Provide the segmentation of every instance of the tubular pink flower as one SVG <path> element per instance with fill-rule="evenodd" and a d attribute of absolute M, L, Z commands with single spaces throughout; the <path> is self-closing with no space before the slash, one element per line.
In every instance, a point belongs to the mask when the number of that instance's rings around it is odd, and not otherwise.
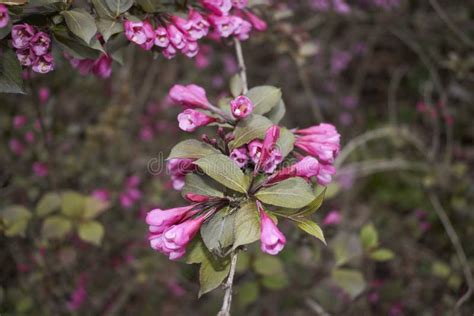
<path fill-rule="evenodd" d="M 30 44 L 30 48 L 34 53 L 36 56 L 40 56 L 45 55 L 49 51 L 51 44 L 51 39 L 49 35 L 43 32 L 38 32 L 31 40 Z"/>
<path fill-rule="evenodd" d="M 336 174 L 336 169 L 334 166 L 321 163 L 320 166 L 320 170 L 318 176 L 317 174 L 317 179 L 318 183 L 324 186 L 329 184 L 332 180 L 332 176 Z"/>
<path fill-rule="evenodd" d="M 144 44 L 147 40 L 148 37 L 144 27 L 144 23 L 143 21 L 135 22 L 127 20 L 124 23 L 125 35 L 128 40 L 136 44 L 140 45 Z"/>
<path fill-rule="evenodd" d="M 234 26 L 234 29 L 233 34 L 240 40 L 247 40 L 252 29 L 252 24 L 238 16 L 232 16 L 231 19 Z"/>
<path fill-rule="evenodd" d="M 16 53 L 17 58 L 22 66 L 28 67 L 32 65 L 36 61 L 37 57 L 36 56 L 31 49 L 27 48 L 25 49 L 17 50 Z"/>
<path fill-rule="evenodd" d="M 196 167 L 193 163 L 193 159 L 185 159 L 177 158 L 168 160 L 167 165 L 167 170 L 171 177 L 172 183 L 174 189 L 179 191 L 184 187 L 186 174 L 196 169 Z"/>
<path fill-rule="evenodd" d="M 208 34 L 210 25 L 208 21 L 198 12 L 192 9 L 191 8 L 188 15 L 188 19 L 190 24 L 188 31 L 189 35 L 192 39 L 196 40 L 200 39 L 204 37 Z"/>
<path fill-rule="evenodd" d="M 248 0 L 232 0 L 232 6 L 239 9 L 244 9 L 248 4 Z"/>
<path fill-rule="evenodd" d="M 51 54 L 45 54 L 47 55 L 40 56 L 35 62 L 32 67 L 32 70 L 35 72 L 44 74 L 54 70 L 54 62 L 53 58 Z"/>
<path fill-rule="evenodd" d="M 163 26 L 158 26 L 155 30 L 155 40 L 154 44 L 159 47 L 165 48 L 170 44 L 170 40 L 166 28 L 162 27 Z"/>
<path fill-rule="evenodd" d="M 260 214 L 261 220 L 261 233 L 260 238 L 262 251 L 271 255 L 275 255 L 279 253 L 284 247 L 286 242 L 286 238 L 281 232 L 270 217 L 267 215 L 259 201 L 257 201 L 257 206 Z"/>
<path fill-rule="evenodd" d="M 112 58 L 105 54 L 102 54 L 94 63 L 92 68 L 92 72 L 98 77 L 105 79 L 110 77 L 112 72 Z"/>
<path fill-rule="evenodd" d="M 237 148 L 235 149 L 231 152 L 229 157 L 241 168 L 247 167 L 246 166 L 249 158 L 247 149 L 244 145 L 243 147 Z"/>
<path fill-rule="evenodd" d="M 338 154 L 340 149 L 340 136 L 335 127 L 330 124 L 323 123 L 306 129 L 297 130 L 295 133 L 297 136 L 295 146 L 305 151 L 311 155 L 316 157 L 321 161 L 327 163 L 333 163 Z"/>
<path fill-rule="evenodd" d="M 327 214 L 323 221 L 323 224 L 324 226 L 337 225 L 341 222 L 342 218 L 342 217 L 339 211 L 335 210 L 333 210 Z"/>
<path fill-rule="evenodd" d="M 248 19 L 254 28 L 258 31 L 265 31 L 267 28 L 268 27 L 266 22 L 264 21 L 259 17 L 255 15 L 249 11 L 244 11 L 245 14 Z"/>
<path fill-rule="evenodd" d="M 211 15 L 210 17 L 209 15 L 209 20 L 216 30 L 220 37 L 222 37 L 226 38 L 233 34 L 236 29 L 236 23 L 235 25 L 236 20 L 232 19 L 230 16 L 224 15 L 226 16 L 221 16 Z"/>
<path fill-rule="evenodd" d="M 254 106 L 252 102 L 248 97 L 244 96 L 238 96 L 238 97 L 231 101 L 230 103 L 231 107 L 231 111 L 234 117 L 240 119 L 248 117 L 248 116 L 252 113 Z"/>
<path fill-rule="evenodd" d="M 295 177 L 296 176 L 306 178 L 308 179 L 319 174 L 320 169 L 320 165 L 317 159 L 310 156 L 306 156 L 300 161 L 288 167 L 284 168 L 276 173 L 276 174 L 272 176 L 268 182 L 269 184 L 277 182 L 282 181 L 291 177 Z"/>
<path fill-rule="evenodd" d="M 214 14 L 221 15 L 225 15 L 231 10 L 232 6 L 232 1 L 230 0 L 201 0 L 202 5 L 206 8 L 213 12 Z"/>
<path fill-rule="evenodd" d="M 168 24 L 167 30 L 171 44 L 178 50 L 180 50 L 184 48 L 186 44 L 186 40 L 185 36 L 174 24 L 170 24 L 169 26 Z"/>
<path fill-rule="evenodd" d="M 280 134 L 280 128 L 276 125 L 271 126 L 266 132 L 266 134 L 262 145 L 261 154 L 257 164 L 255 168 L 255 172 L 260 170 L 265 169 L 269 170 L 267 163 L 268 160 L 277 160 L 278 156 L 277 152 L 274 154 L 275 146 Z M 281 152 L 280 154 L 280 160 L 281 158 Z M 261 168 L 265 166 L 267 168 Z"/>
<path fill-rule="evenodd" d="M 182 53 L 186 55 L 187 57 L 191 58 L 197 55 L 199 51 L 199 46 L 197 42 L 195 41 L 187 41 L 185 46 L 182 50 Z"/>
<path fill-rule="evenodd" d="M 3 28 L 7 26 L 10 20 L 10 19 L 7 7 L 5 5 L 1 4 L 0 5 L 0 28 Z"/>
<path fill-rule="evenodd" d="M 176 48 L 172 45 L 170 44 L 164 49 L 162 53 L 165 58 L 167 59 L 171 59 L 175 57 L 177 53 L 177 52 Z"/>
<path fill-rule="evenodd" d="M 250 158 L 254 164 L 257 164 L 260 158 L 262 150 L 262 146 L 263 146 L 262 142 L 259 140 L 254 140 L 248 144 L 248 149 Z"/>
<path fill-rule="evenodd" d="M 203 195 L 192 193 L 187 193 L 184 198 L 191 202 L 198 203 L 205 202 L 209 200 L 209 196 L 205 195 Z"/>
<path fill-rule="evenodd" d="M 196 110 L 190 109 L 186 109 L 178 115 L 179 127 L 184 131 L 191 132 L 195 131 L 199 127 L 204 126 L 216 121 L 216 119 Z"/>
<path fill-rule="evenodd" d="M 30 44 L 31 41 L 36 33 L 36 31 L 34 27 L 26 23 L 22 24 L 14 25 L 11 32 L 12 40 L 12 45 L 17 49 L 22 49 L 27 48 Z"/>
<path fill-rule="evenodd" d="M 192 84 L 186 86 L 180 85 L 175 85 L 170 89 L 169 96 L 173 102 L 178 103 L 184 106 L 192 108 L 197 107 L 197 108 L 208 109 L 211 105 L 207 98 L 205 90 L 202 87 Z"/>
<path fill-rule="evenodd" d="M 159 209 L 155 209 L 149 212 L 146 217 L 146 224 L 150 225 L 149 230 L 152 233 L 162 233 L 171 226 L 176 224 L 182 221 L 189 213 L 194 206 L 192 205 L 183 207 L 179 207 L 166 210 Z"/>
<path fill-rule="evenodd" d="M 149 21 L 145 21 L 143 24 L 143 30 L 146 37 L 146 39 L 144 43 L 140 45 L 140 47 L 146 50 L 151 50 L 153 47 L 155 43 L 155 36 L 156 38 L 155 32 L 152 25 Z"/>

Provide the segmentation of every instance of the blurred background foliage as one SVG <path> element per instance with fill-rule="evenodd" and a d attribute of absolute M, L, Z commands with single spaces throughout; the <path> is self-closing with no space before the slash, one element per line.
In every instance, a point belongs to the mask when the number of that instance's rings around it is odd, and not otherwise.
<path fill-rule="evenodd" d="M 281 87 L 287 108 L 286 122 L 289 127 L 308 126 L 324 120 L 336 124 L 342 135 L 343 149 L 338 160 L 338 180 L 327 188 L 326 202 L 316 215 L 316 220 L 324 226 L 328 247 L 283 224 L 289 243 L 280 256 L 271 257 L 251 248 L 239 258 L 233 309 L 235 315 L 446 315 L 458 304 L 459 315 L 472 315 L 474 299 L 468 295 L 473 286 L 474 248 L 473 180 L 474 146 L 474 106 L 474 7 L 465 1 L 347 1 L 348 10 L 324 9 L 323 1 L 275 1 L 265 12 L 271 28 L 243 44 L 250 86 L 269 84 Z M 222 291 L 215 291 L 198 299 L 197 268 L 170 261 L 147 247 L 144 214 L 153 207 L 170 207 L 182 203 L 179 192 L 173 191 L 165 170 L 158 164 L 177 141 L 187 136 L 177 128 L 177 110 L 165 98 L 173 83 L 196 83 L 205 87 L 213 100 L 229 95 L 228 80 L 238 71 L 231 43 L 207 43 L 193 61 L 180 57 L 169 62 L 130 46 L 126 52 L 124 66 L 115 65 L 112 77 L 107 80 L 81 76 L 64 60 L 58 62 L 57 71 L 30 79 L 25 96 L 2 95 L 0 111 L 1 149 L 0 188 L 0 314 L 6 315 L 213 315 L 222 301 Z"/>

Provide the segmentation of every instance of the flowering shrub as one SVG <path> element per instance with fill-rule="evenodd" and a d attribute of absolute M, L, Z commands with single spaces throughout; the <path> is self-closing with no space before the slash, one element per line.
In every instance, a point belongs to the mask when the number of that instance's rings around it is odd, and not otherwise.
<path fill-rule="evenodd" d="M 202 135 L 201 140 L 186 140 L 174 146 L 168 158 L 168 165 L 175 189 L 181 190 L 183 197 L 191 204 L 166 210 L 154 209 L 147 214 L 146 221 L 149 226 L 150 247 L 174 260 L 186 257 L 186 263 L 201 263 L 201 295 L 218 286 L 227 276 L 231 268 L 231 258 L 244 246 L 260 239 L 261 251 L 275 256 L 285 247 L 286 239 L 277 226 L 277 218 L 289 219 L 304 231 L 325 242 L 322 229 L 309 218 L 323 203 L 324 191 L 315 195 L 317 183 L 324 186 L 330 183 L 335 171 L 333 164 L 340 148 L 340 136 L 333 125 L 323 123 L 309 128 L 289 130 L 278 125 L 286 110 L 279 89 L 271 86 L 259 86 L 246 91 L 239 83 L 234 83 L 234 98 L 217 107 L 209 101 L 203 88 L 193 84 L 173 86 L 169 94 L 171 100 L 185 108 L 178 118 L 180 128 L 185 131 L 194 131 L 200 127 L 211 125 L 218 129 L 215 136 Z"/>

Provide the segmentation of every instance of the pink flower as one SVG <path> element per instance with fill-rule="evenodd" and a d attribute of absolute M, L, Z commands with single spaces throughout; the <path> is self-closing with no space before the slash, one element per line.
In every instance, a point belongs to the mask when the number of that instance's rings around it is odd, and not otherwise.
<path fill-rule="evenodd" d="M 228 13 L 231 10 L 232 6 L 232 1 L 230 0 L 201 0 L 202 5 L 206 8 L 210 10 L 214 13 L 218 15 L 224 15 Z"/>
<path fill-rule="evenodd" d="M 158 26 L 155 30 L 155 40 L 154 44 L 159 47 L 166 48 L 169 44 L 170 42 L 166 28 L 162 27 L 163 26 Z"/>
<path fill-rule="evenodd" d="M 179 223 L 186 217 L 190 215 L 190 211 L 193 209 L 194 205 L 189 205 L 191 206 L 179 207 L 166 210 L 159 209 L 155 209 L 149 212 L 146 217 L 146 224 L 150 225 L 149 230 L 152 233 L 162 233 L 171 226 Z"/>
<path fill-rule="evenodd" d="M 249 34 L 252 28 L 252 24 L 245 20 L 237 16 L 232 16 L 231 18 L 234 26 L 234 30 L 233 33 L 238 39 L 242 40 L 246 40 L 249 38 Z"/>
<path fill-rule="evenodd" d="M 220 36 L 226 38 L 233 34 L 236 29 L 236 25 L 235 23 L 236 21 L 229 16 L 222 16 L 210 15 L 209 19 L 219 35 Z"/>
<path fill-rule="evenodd" d="M 174 189 L 179 191 L 184 187 L 185 183 L 185 178 L 186 174 L 196 169 L 196 167 L 193 163 L 193 159 L 187 159 L 177 158 L 168 160 L 167 165 L 167 170 L 170 175 L 172 180 L 172 184 Z"/>
<path fill-rule="evenodd" d="M 232 0 L 232 6 L 239 9 L 244 9 L 248 4 L 248 0 Z"/>
<path fill-rule="evenodd" d="M 341 222 L 342 218 L 342 217 L 339 211 L 335 210 L 331 211 L 326 215 L 326 216 L 323 221 L 323 225 L 328 226 L 334 225 L 338 225 Z"/>
<path fill-rule="evenodd" d="M 268 171 L 273 173 L 274 167 L 273 169 L 274 161 L 278 160 L 278 151 L 275 146 L 280 134 L 280 128 L 276 125 L 274 125 L 267 130 L 262 146 L 260 158 L 259 158 L 258 162 L 255 167 L 255 171 L 264 170 Z M 267 164 L 268 161 L 272 162 L 270 168 Z M 279 156 L 281 162 L 281 152 Z"/>
<path fill-rule="evenodd" d="M 319 174 L 317 176 L 317 180 L 319 184 L 325 186 L 329 184 L 332 180 L 332 176 L 336 174 L 336 169 L 334 166 L 321 163 L 320 166 Z"/>
<path fill-rule="evenodd" d="M 22 155 L 25 149 L 25 147 L 18 139 L 14 138 L 12 138 L 9 142 L 9 147 L 11 151 L 15 154 L 19 156 Z"/>
<path fill-rule="evenodd" d="M 186 86 L 180 85 L 174 85 L 170 90 L 169 95 L 172 101 L 180 104 L 187 107 L 195 107 L 204 109 L 208 109 L 211 105 L 207 98 L 205 90 L 202 87 L 192 84 Z"/>
<path fill-rule="evenodd" d="M 234 117 L 240 119 L 248 117 L 248 116 L 252 113 L 254 106 L 252 102 L 248 97 L 244 96 L 238 96 L 238 97 L 231 101 L 230 103 L 231 107 L 231 111 Z"/>
<path fill-rule="evenodd" d="M 112 59 L 106 54 L 102 54 L 94 63 L 92 68 L 92 72 L 98 77 L 105 79 L 110 77 L 112 72 Z"/>
<path fill-rule="evenodd" d="M 262 142 L 258 140 L 254 140 L 248 144 L 249 155 L 251 159 L 254 164 L 257 164 L 260 158 L 262 149 Z"/>
<path fill-rule="evenodd" d="M 45 54 L 47 55 L 40 56 L 32 66 L 32 70 L 35 72 L 44 74 L 54 70 L 54 62 L 53 58 L 51 54 Z"/>
<path fill-rule="evenodd" d="M 27 117 L 23 115 L 17 115 L 13 117 L 13 125 L 14 129 L 19 129 L 24 126 L 27 122 Z"/>
<path fill-rule="evenodd" d="M 91 196 L 103 202 L 108 202 L 110 199 L 110 192 L 106 189 L 95 189 L 91 194 Z"/>
<path fill-rule="evenodd" d="M 203 195 L 192 193 L 188 193 L 185 195 L 185 199 L 191 202 L 196 203 L 200 203 L 205 202 L 209 200 L 209 196 L 205 195 Z"/>
<path fill-rule="evenodd" d="M 191 132 L 195 131 L 199 127 L 204 126 L 216 121 L 216 119 L 196 110 L 190 109 L 186 109 L 178 115 L 179 127 L 184 131 Z"/>
<path fill-rule="evenodd" d="M 176 47 L 175 49 L 173 45 L 168 45 L 163 51 L 162 53 L 165 58 L 167 59 L 171 59 L 175 57 L 177 53 Z"/>
<path fill-rule="evenodd" d="M 129 41 L 133 42 L 141 46 L 144 50 L 149 50 L 153 47 L 155 40 L 155 33 L 152 26 L 150 22 L 146 21 L 134 22 L 128 20 L 124 22 L 125 35 Z"/>
<path fill-rule="evenodd" d="M 35 162 L 32 167 L 34 174 L 39 177 L 44 177 L 48 175 L 49 171 L 49 169 L 46 163 L 42 162 Z"/>
<path fill-rule="evenodd" d="M 298 162 L 277 172 L 274 176 L 271 177 L 268 183 L 273 183 L 284 180 L 288 178 L 297 176 L 299 177 L 310 178 L 319 174 L 320 165 L 317 159 L 313 157 L 307 156 Z"/>
<path fill-rule="evenodd" d="M 30 44 L 31 41 L 36 33 L 36 31 L 34 27 L 28 24 L 24 23 L 25 24 L 20 24 L 14 25 L 11 32 L 12 40 L 12 45 L 17 49 L 22 49 L 27 48 Z"/>
<path fill-rule="evenodd" d="M 49 99 L 50 96 L 50 92 L 49 88 L 45 87 L 40 87 L 38 91 L 38 96 L 40 104 L 46 104 Z"/>
<path fill-rule="evenodd" d="M 180 50 L 184 48 L 186 44 L 186 40 L 185 36 L 174 24 L 170 24 L 169 26 L 168 24 L 167 30 L 171 44 L 177 49 Z"/>
<path fill-rule="evenodd" d="M 37 58 L 33 51 L 28 48 L 24 49 L 20 49 L 16 51 L 16 54 L 17 58 L 22 66 L 28 67 L 32 65 L 36 60 Z"/>
<path fill-rule="evenodd" d="M 39 32 L 31 39 L 30 46 L 31 50 L 33 51 L 35 55 L 40 56 L 45 55 L 49 51 L 51 44 L 51 39 L 49 35 L 43 32 Z"/>
<path fill-rule="evenodd" d="M 7 26 L 10 20 L 7 7 L 5 5 L 1 4 L 0 5 L 0 28 L 3 28 Z"/>
<path fill-rule="evenodd" d="M 87 298 L 86 284 L 86 280 L 83 274 L 77 283 L 76 287 L 72 293 L 67 303 L 67 308 L 71 311 L 77 311 L 84 303 Z"/>
<path fill-rule="evenodd" d="M 30 144 L 33 144 L 35 140 L 35 134 L 31 131 L 27 131 L 24 136 L 25 141 Z"/>
<path fill-rule="evenodd" d="M 199 51 L 199 46 L 197 42 L 195 41 L 187 41 L 185 46 L 182 50 L 182 53 L 186 55 L 187 57 L 191 58 L 197 55 Z"/>
<path fill-rule="evenodd" d="M 262 251 L 271 255 L 275 255 L 279 253 L 284 247 L 286 242 L 286 238 L 281 232 L 270 217 L 267 215 L 259 201 L 257 201 L 257 204 L 261 218 L 261 233 L 260 238 Z"/>
<path fill-rule="evenodd" d="M 258 31 L 265 31 L 267 28 L 267 23 L 260 18 L 249 11 L 244 11 L 245 14 L 248 19 L 254 28 Z"/>
<path fill-rule="evenodd" d="M 295 146 L 305 151 L 309 154 L 318 158 L 320 161 L 328 163 L 333 163 L 340 149 L 340 136 L 335 127 L 330 124 L 323 123 L 309 128 L 296 131 L 297 137 L 295 144 Z"/>
<path fill-rule="evenodd" d="M 247 148 L 244 145 L 243 147 L 237 148 L 233 150 L 230 154 L 230 158 L 241 168 L 247 167 L 246 166 L 248 162 Z"/>
<path fill-rule="evenodd" d="M 208 21 L 197 11 L 190 9 L 188 16 L 188 19 L 190 24 L 188 29 L 188 33 L 191 38 L 195 40 L 196 40 L 200 39 L 204 37 L 208 34 L 210 25 Z"/>

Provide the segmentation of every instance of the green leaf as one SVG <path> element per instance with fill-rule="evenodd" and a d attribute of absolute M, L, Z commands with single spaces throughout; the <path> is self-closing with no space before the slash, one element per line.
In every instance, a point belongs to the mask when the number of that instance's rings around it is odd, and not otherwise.
<path fill-rule="evenodd" d="M 0 40 L 1 40 L 8 36 L 11 32 L 12 27 L 12 23 L 11 18 L 8 23 L 5 27 L 1 28 L 0 29 Z"/>
<path fill-rule="evenodd" d="M 385 248 L 381 248 L 370 252 L 369 257 L 372 259 L 376 261 L 388 261 L 393 259 L 395 255 L 391 250 Z"/>
<path fill-rule="evenodd" d="M 177 158 L 184 158 L 197 159 L 216 154 L 220 153 L 219 151 L 210 145 L 194 139 L 190 139 L 181 142 L 174 146 L 167 160 Z"/>
<path fill-rule="evenodd" d="M 280 89 L 272 86 L 258 86 L 250 89 L 246 95 L 248 97 L 251 99 L 254 105 L 254 109 L 253 113 L 258 114 L 264 114 L 270 111 L 274 107 L 278 104 L 281 99 L 282 94 Z"/>
<path fill-rule="evenodd" d="M 88 12 L 80 8 L 64 11 L 63 10 L 62 14 L 70 31 L 77 36 L 89 44 L 97 32 L 97 29 L 94 18 Z"/>
<path fill-rule="evenodd" d="M 233 228 L 234 226 L 235 212 L 231 214 L 228 213 L 228 208 L 220 210 L 216 213 L 208 220 L 202 224 L 200 231 L 202 239 L 208 250 L 214 254 L 221 256 L 223 256 L 225 250 L 233 244 L 234 240 Z"/>
<path fill-rule="evenodd" d="M 230 268 L 230 260 L 216 260 L 211 257 L 206 257 L 206 259 L 201 263 L 199 279 L 200 279 L 200 286 L 199 297 L 211 291 L 221 285 L 225 278 L 228 276 Z"/>
<path fill-rule="evenodd" d="M 102 18 L 106 18 L 113 19 L 114 17 L 113 13 L 109 8 L 106 3 L 106 0 L 92 0 L 92 2 L 96 11 L 98 16 Z"/>
<path fill-rule="evenodd" d="M 123 24 L 120 22 L 116 20 L 106 19 L 107 18 L 102 18 L 97 21 L 97 27 L 99 31 L 102 35 L 106 43 L 112 35 L 119 33 L 124 31 Z"/>
<path fill-rule="evenodd" d="M 19 205 L 13 205 L 5 208 L 0 211 L 0 216 L 1 222 L 4 227 L 4 233 L 7 237 L 18 236 L 25 236 L 25 232 L 30 219 L 31 219 L 32 215 L 28 209 L 23 206 Z"/>
<path fill-rule="evenodd" d="M 73 191 L 66 191 L 61 194 L 61 210 L 63 214 L 69 217 L 80 218 L 83 214 L 85 209 L 85 205 L 86 201 L 83 195 Z"/>
<path fill-rule="evenodd" d="M 99 222 L 95 221 L 87 221 L 79 224 L 78 232 L 79 236 L 82 240 L 93 244 L 99 246 L 101 243 L 105 232 L 104 229 L 103 225 Z"/>
<path fill-rule="evenodd" d="M 133 0 L 106 0 L 107 5 L 109 8 L 114 14 L 117 17 L 131 8 L 133 4 Z"/>
<path fill-rule="evenodd" d="M 335 260 L 336 266 L 341 266 L 347 263 L 351 260 L 355 258 L 359 258 L 363 253 L 361 243 L 359 238 L 357 234 L 351 234 L 344 232 L 339 232 L 336 236 L 330 243 L 330 248 L 333 249 Z"/>
<path fill-rule="evenodd" d="M 302 219 L 300 220 L 296 220 L 297 226 L 304 231 L 320 240 L 326 245 L 327 245 L 325 239 L 322 229 L 314 222 L 308 219 Z"/>
<path fill-rule="evenodd" d="M 42 230 L 42 237 L 47 240 L 50 239 L 59 239 L 67 235 L 72 229 L 72 222 L 67 218 L 63 216 L 52 216 L 45 219 L 43 223 Z"/>
<path fill-rule="evenodd" d="M 331 274 L 331 278 L 335 284 L 345 291 L 349 296 L 353 299 L 362 293 L 366 287 L 366 283 L 362 274 L 362 273 L 356 270 L 348 269 L 334 269 Z"/>
<path fill-rule="evenodd" d="M 245 176 L 241 169 L 235 164 L 235 162 L 228 157 L 222 154 L 215 154 L 200 159 L 195 162 L 203 171 L 213 179 L 227 187 L 237 192 L 246 193 L 249 185 L 248 180 Z"/>
<path fill-rule="evenodd" d="M 280 151 L 282 155 L 283 159 L 284 158 L 293 150 L 295 141 L 295 136 L 288 129 L 284 128 L 280 128 L 280 136 L 277 141 L 276 146 Z"/>
<path fill-rule="evenodd" d="M 286 274 L 280 274 L 282 275 L 278 275 L 264 276 L 262 279 L 262 285 L 267 288 L 271 290 L 279 290 L 284 288 L 288 286 L 289 284 L 288 278 Z"/>
<path fill-rule="evenodd" d="M 84 42 L 80 39 L 76 37 L 71 37 L 71 36 L 65 27 L 56 27 L 53 31 L 53 38 L 55 42 L 61 49 L 65 51 L 71 55 L 75 58 L 82 59 L 97 59 L 101 53 L 99 51 L 87 46 L 83 44 Z"/>
<path fill-rule="evenodd" d="M 193 239 L 193 240 L 187 248 L 185 261 L 187 264 L 191 264 L 200 263 L 206 260 L 206 255 L 207 250 L 204 244 L 200 238 L 197 237 Z"/>
<path fill-rule="evenodd" d="M 325 192 L 326 192 L 326 188 L 324 188 L 324 189 L 313 201 L 293 215 L 291 216 L 304 217 L 308 217 L 314 214 L 321 206 L 324 200 Z"/>
<path fill-rule="evenodd" d="M 137 3 L 145 12 L 152 13 L 156 11 L 158 7 L 159 3 L 159 1 L 157 0 L 136 0 Z"/>
<path fill-rule="evenodd" d="M 0 93 L 10 93 L 25 94 L 24 90 L 22 76 L 22 68 L 14 52 L 9 49 L 4 49 L 3 52 L 0 52 Z"/>
<path fill-rule="evenodd" d="M 189 193 L 191 193 L 208 196 L 217 197 L 222 197 L 225 195 L 221 192 L 222 186 L 220 189 L 218 184 L 205 175 L 198 175 L 194 173 L 188 173 L 185 178 L 185 185 L 182 190 L 182 195 L 185 196 Z"/>
<path fill-rule="evenodd" d="M 285 104 L 283 100 L 279 100 L 281 101 L 269 112 L 264 115 L 269 118 L 273 123 L 278 124 L 284 116 L 286 112 L 286 108 Z"/>
<path fill-rule="evenodd" d="M 103 201 L 91 196 L 87 197 L 85 197 L 84 212 L 82 216 L 82 218 L 87 219 L 92 219 L 97 217 L 98 216 L 110 207 L 110 203 L 106 201 Z"/>
<path fill-rule="evenodd" d="M 314 196 L 310 185 L 304 180 L 298 177 L 294 177 L 277 183 L 269 187 L 266 187 L 258 191 L 255 195 L 258 199 L 264 203 L 289 208 L 301 208 L 309 204 L 314 198 Z"/>
<path fill-rule="evenodd" d="M 270 120 L 265 117 L 260 115 L 252 114 L 246 119 L 240 121 L 237 125 L 235 129 L 235 139 L 229 144 L 232 149 L 239 147 L 250 142 L 255 139 L 263 139 L 267 130 L 274 124 Z"/>
<path fill-rule="evenodd" d="M 261 254 L 255 259 L 253 263 L 253 267 L 256 273 L 263 276 L 281 275 L 285 273 L 283 265 L 281 261 L 278 257 L 274 256 L 267 255 Z"/>
<path fill-rule="evenodd" d="M 230 90 L 233 97 L 241 96 L 243 89 L 242 81 L 239 74 L 236 74 L 231 78 L 230 83 Z"/>
<path fill-rule="evenodd" d="M 260 236 L 260 221 L 255 201 L 250 201 L 242 205 L 240 209 L 236 211 L 233 230 L 235 241 L 234 239 L 233 249 L 235 249 L 239 246 L 249 244 L 259 240 Z"/>
<path fill-rule="evenodd" d="M 441 261 L 436 261 L 432 264 L 431 269 L 432 274 L 436 276 L 437 277 L 442 278 L 444 279 L 449 277 L 451 273 L 451 269 L 450 266 Z"/>
<path fill-rule="evenodd" d="M 370 224 L 367 224 L 361 229 L 360 234 L 360 238 L 364 249 L 369 249 L 377 246 L 378 244 L 378 234 L 373 224 L 369 223 Z"/>
<path fill-rule="evenodd" d="M 39 217 L 43 217 L 57 210 L 61 207 L 61 197 L 58 193 L 52 192 L 45 194 L 39 201 L 36 207 L 36 213 Z"/>
<path fill-rule="evenodd" d="M 259 293 L 259 288 L 258 284 L 254 281 L 247 281 L 239 286 L 238 288 L 237 295 L 237 301 L 240 306 L 244 308 L 245 307 L 254 302 L 258 299 Z"/>

